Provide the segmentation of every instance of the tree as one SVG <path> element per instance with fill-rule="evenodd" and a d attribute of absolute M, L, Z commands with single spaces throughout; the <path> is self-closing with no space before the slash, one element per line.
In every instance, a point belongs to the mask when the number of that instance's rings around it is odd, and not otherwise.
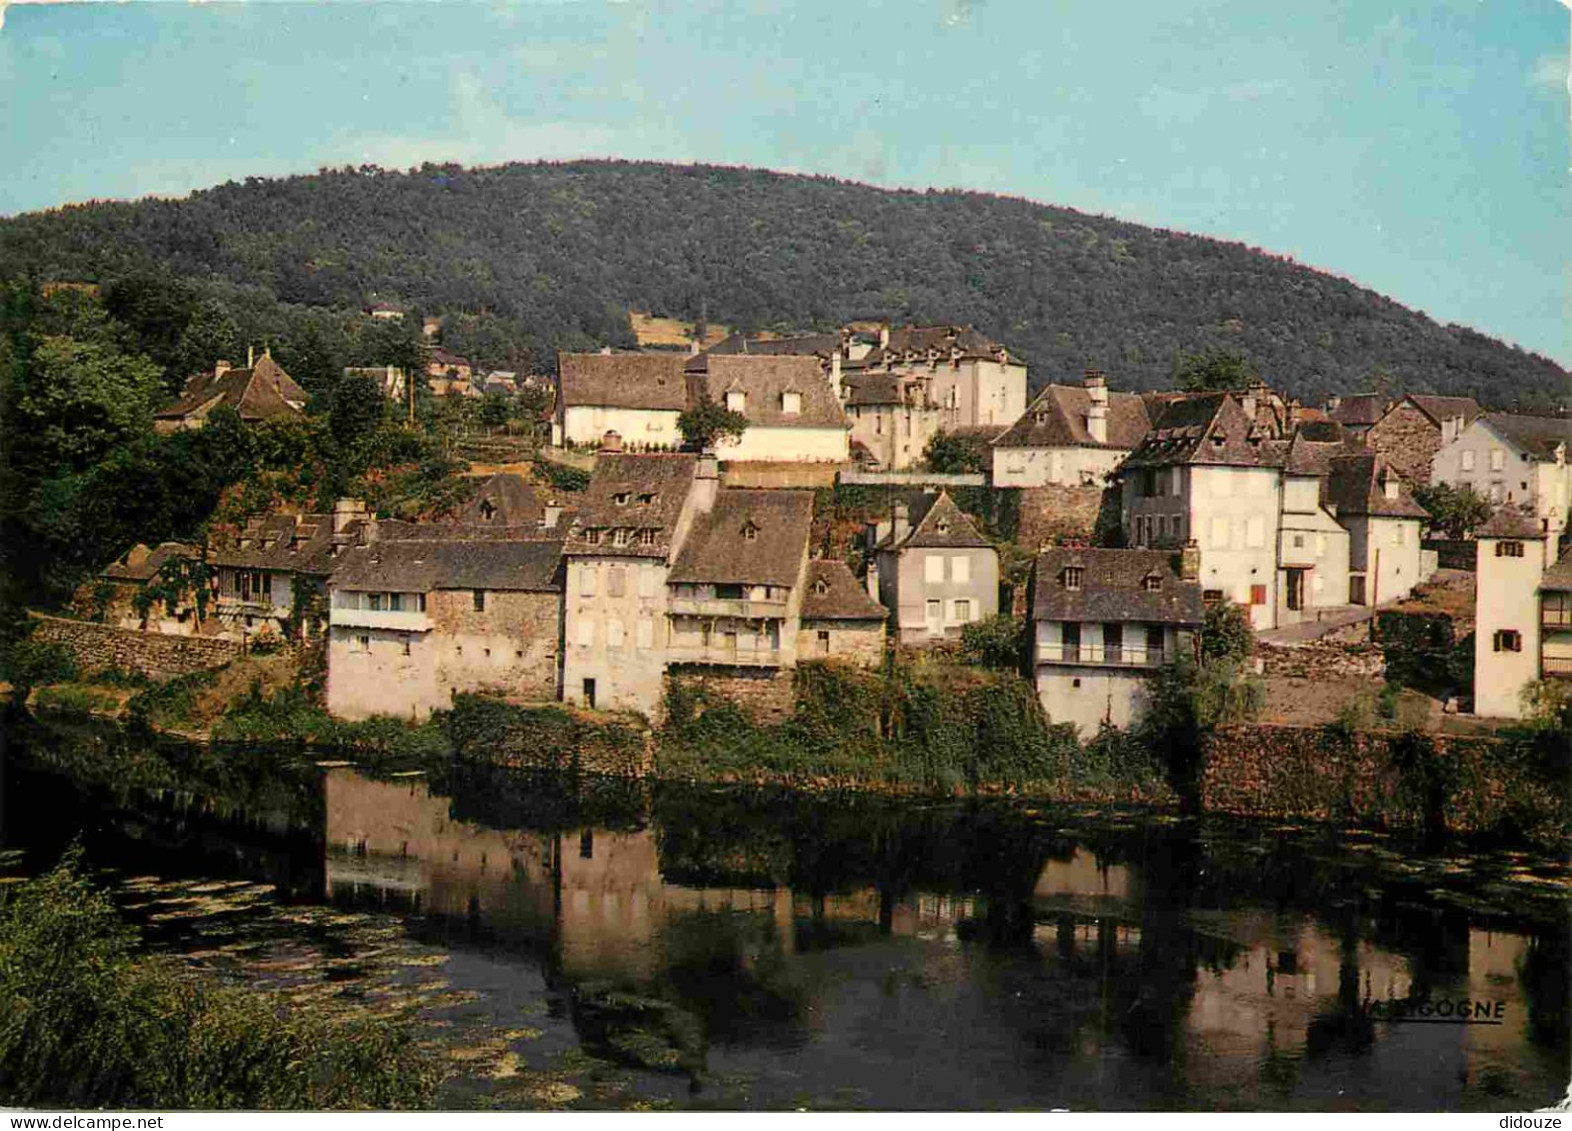
<path fill-rule="evenodd" d="M 1466 485 L 1457 487 L 1442 483 L 1415 486 L 1412 493 L 1415 499 L 1431 516 L 1429 523 L 1430 529 L 1442 531 L 1448 538 L 1461 540 L 1471 536 L 1475 528 L 1487 521 L 1492 513 L 1492 507 L 1488 499 Z"/>
<path fill-rule="evenodd" d="M 380 384 L 370 376 L 360 375 L 343 378 L 334 390 L 330 415 L 330 426 L 333 437 L 346 450 L 354 450 L 373 433 L 381 423 L 385 409 L 385 398 Z"/>
<path fill-rule="evenodd" d="M 712 447 L 721 439 L 740 440 L 749 424 L 745 415 L 726 408 L 712 400 L 707 394 L 701 394 L 694 406 L 679 415 L 677 425 L 687 448 L 701 451 Z"/>
<path fill-rule="evenodd" d="M 1173 380 L 1177 388 L 1190 392 L 1237 390 L 1245 388 L 1258 379 L 1258 375 L 1244 356 L 1226 350 L 1211 349 L 1181 355 L 1174 368 Z"/>
<path fill-rule="evenodd" d="M 968 623 L 962 630 L 961 651 L 967 662 L 993 668 L 1014 669 L 1021 666 L 1024 655 L 1025 626 L 1023 622 L 1007 614 L 1001 613 L 985 620 Z"/>
<path fill-rule="evenodd" d="M 152 412 L 164 394 L 160 368 L 145 356 L 124 354 L 107 342 L 78 340 L 66 337 L 45 337 L 36 345 L 16 406 L 18 421 L 17 444 L 30 450 L 32 470 L 42 473 L 65 468 L 83 469 L 117 446 L 150 427 Z"/>
<path fill-rule="evenodd" d="M 490 428 L 502 427 L 507 424 L 510 416 L 510 400 L 505 394 L 498 392 L 484 394 L 481 406 L 480 415 L 481 423 Z"/>
<path fill-rule="evenodd" d="M 1223 661 L 1240 664 L 1252 654 L 1255 641 L 1246 610 L 1242 606 L 1223 599 L 1207 606 L 1201 631 L 1201 655 L 1204 663 Z"/>
<path fill-rule="evenodd" d="M 932 437 L 925 448 L 924 457 L 931 471 L 946 474 L 967 474 L 984 473 L 989 469 L 990 451 L 988 441 L 980 435 L 950 433 L 941 431 Z"/>
<path fill-rule="evenodd" d="M 199 632 L 206 614 L 211 594 L 210 585 L 212 569 L 204 559 L 177 553 L 166 559 L 158 571 L 134 597 L 134 605 L 139 616 L 145 619 L 155 603 L 162 603 L 169 615 L 177 615 L 181 605 L 189 603 L 195 614 L 195 626 Z"/>

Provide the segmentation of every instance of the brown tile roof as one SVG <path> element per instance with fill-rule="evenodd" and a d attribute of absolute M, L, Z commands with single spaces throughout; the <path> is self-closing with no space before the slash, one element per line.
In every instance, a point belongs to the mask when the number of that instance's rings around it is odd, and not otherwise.
<path fill-rule="evenodd" d="M 702 391 L 718 404 L 724 405 L 727 391 L 740 390 L 746 394 L 744 414 L 755 427 L 846 428 L 845 415 L 817 358 L 804 356 L 717 355 L 700 359 L 705 365 L 689 370 L 691 395 L 694 400 Z M 782 406 L 782 394 L 791 390 L 801 395 L 801 412 L 794 414 L 784 413 Z"/>
<path fill-rule="evenodd" d="M 565 407 L 587 405 L 646 410 L 684 411 L 688 406 L 688 392 L 684 372 L 687 355 L 669 353 L 622 353 L 602 354 L 560 353 L 558 360 L 559 405 Z"/>
<path fill-rule="evenodd" d="M 520 541 L 467 536 L 465 527 L 449 526 L 444 537 L 404 541 L 377 540 L 365 546 L 353 546 L 342 553 L 331 575 L 331 586 L 343 589 L 421 592 L 443 589 L 478 589 L 553 592 L 561 591 L 562 541 L 542 539 Z"/>
<path fill-rule="evenodd" d="M 983 548 L 993 546 L 980 532 L 971 517 L 961 511 L 945 490 L 936 495 L 923 495 L 912 504 L 910 510 L 910 529 L 905 538 L 898 543 L 894 543 L 893 530 L 879 546 L 900 551 L 909 548 Z"/>
<path fill-rule="evenodd" d="M 1006 348 L 971 327 L 943 326 L 913 327 L 891 327 L 887 346 L 877 346 L 866 355 L 862 363 L 867 366 L 883 364 L 899 364 L 908 360 L 926 360 L 931 350 L 941 359 L 948 360 L 956 350 L 961 358 L 995 358 Z"/>
<path fill-rule="evenodd" d="M 1337 407 L 1327 412 L 1331 419 L 1345 426 L 1372 426 L 1384 413 L 1387 407 L 1385 398 L 1381 394 L 1371 393 L 1360 393 L 1342 397 Z"/>
<path fill-rule="evenodd" d="M 1123 622 L 1198 625 L 1205 619 L 1200 582 L 1182 580 L 1179 570 L 1180 555 L 1177 551 L 1055 548 L 1042 551 L 1036 561 L 1033 595 L 1033 616 L 1036 621 Z M 1081 588 L 1072 591 L 1063 584 L 1065 568 L 1081 568 Z M 1157 577 L 1160 587 L 1153 592 L 1145 589 L 1146 578 Z"/>
<path fill-rule="evenodd" d="M 473 498 L 460 509 L 456 520 L 462 523 L 501 526 L 539 527 L 545 516 L 546 504 L 555 500 L 561 502 L 559 493 L 531 482 L 522 475 L 504 472 L 493 475 L 481 484 Z M 571 519 L 571 511 L 566 510 L 558 520 L 558 526 L 565 530 Z"/>
<path fill-rule="evenodd" d="M 202 555 L 201 547 L 175 542 L 165 542 L 150 551 L 144 544 L 139 544 L 103 571 L 105 577 L 114 580 L 145 582 L 154 578 L 167 560 L 177 557 L 199 559 Z"/>
<path fill-rule="evenodd" d="M 846 404 L 856 406 L 900 406 L 917 404 L 921 382 L 915 378 L 897 373 L 881 372 L 852 373 L 843 377 L 842 383 L 846 393 Z"/>
<path fill-rule="evenodd" d="M 837 560 L 817 559 L 809 563 L 808 586 L 804 598 L 801 616 L 803 620 L 885 620 L 888 616 L 888 609 L 870 596 L 845 563 Z"/>
<path fill-rule="evenodd" d="M 1439 427 L 1447 419 L 1462 417 L 1465 427 L 1473 422 L 1481 413 L 1480 405 L 1472 398 L 1411 394 L 1403 399 L 1411 403 Z M 1392 408 L 1398 407 L 1402 402 Z"/>
<path fill-rule="evenodd" d="M 429 354 L 429 365 L 456 368 L 472 368 L 471 362 L 463 357 L 455 354 L 442 347 L 434 347 Z"/>
<path fill-rule="evenodd" d="M 334 546 L 344 547 L 361 540 L 363 524 L 355 519 L 336 537 L 333 528 L 333 516 L 329 514 L 274 514 L 251 519 L 240 532 L 215 535 L 209 542 L 208 557 L 210 564 L 228 567 L 304 573 L 325 576 L 334 569 Z"/>
<path fill-rule="evenodd" d="M 1245 466 L 1269 465 L 1273 449 L 1264 446 L 1269 436 L 1249 419 L 1234 396 L 1224 391 L 1184 396 L 1170 401 L 1163 409 L 1140 444 L 1124 462 L 1123 468 L 1158 467 L 1179 464 Z"/>
<path fill-rule="evenodd" d="M 832 332 L 771 338 L 751 338 L 739 333 L 733 333 L 702 352 L 712 355 L 795 355 L 828 357 L 841 348 L 843 336 L 838 332 Z"/>
<path fill-rule="evenodd" d="M 1545 532 L 1535 515 L 1513 503 L 1498 508 L 1492 516 L 1475 531 L 1475 538 L 1509 538 L 1513 539 L 1542 537 Z"/>
<path fill-rule="evenodd" d="M 219 407 L 234 408 L 244 421 L 253 422 L 284 416 L 298 416 L 309 395 L 269 356 L 265 354 L 250 368 L 228 370 L 197 375 L 189 379 L 178 400 L 154 414 L 157 419 L 181 419 L 207 408 L 208 413 Z"/>
<path fill-rule="evenodd" d="M 1564 592 L 1572 591 L 1572 546 L 1560 556 L 1559 560 L 1548 567 L 1543 575 L 1539 588 L 1543 591 Z"/>
<path fill-rule="evenodd" d="M 670 583 L 760 584 L 791 587 L 796 584 L 806 554 L 812 519 L 814 494 L 809 490 L 736 489 L 721 490 L 711 511 L 699 517 L 668 575 Z"/>
<path fill-rule="evenodd" d="M 1091 401 L 1090 394 L 1084 386 L 1049 385 L 1039 394 L 1023 416 L 994 441 L 995 446 L 1006 448 L 1100 447 L 1130 450 L 1137 446 L 1149 428 L 1146 406 L 1140 396 L 1126 393 L 1110 393 L 1108 399 L 1107 442 L 1098 442 L 1091 436 L 1086 423 Z"/>
<path fill-rule="evenodd" d="M 699 457 L 691 453 L 604 453 L 597 456 L 590 483 L 579 499 L 579 513 L 569 529 L 565 550 L 568 555 L 665 558 L 670 550 L 672 534 L 694 480 Z M 612 532 L 619 529 L 631 531 L 654 530 L 651 542 L 642 545 L 636 533 L 630 534 L 627 545 L 616 546 Z M 598 531 L 598 542 L 589 542 L 588 531 Z"/>
<path fill-rule="evenodd" d="M 1325 501 L 1337 505 L 1337 516 L 1364 515 L 1375 517 L 1426 519 L 1430 514 L 1414 500 L 1402 478 L 1377 454 L 1335 454 L 1329 461 L 1329 468 L 1323 495 Z M 1389 480 L 1396 484 L 1396 496 L 1389 499 L 1382 485 Z"/>
<path fill-rule="evenodd" d="M 1564 444 L 1572 454 L 1572 417 L 1548 417 L 1501 413 L 1486 413 L 1482 418 L 1492 429 L 1538 461 L 1552 460 L 1557 447 Z"/>

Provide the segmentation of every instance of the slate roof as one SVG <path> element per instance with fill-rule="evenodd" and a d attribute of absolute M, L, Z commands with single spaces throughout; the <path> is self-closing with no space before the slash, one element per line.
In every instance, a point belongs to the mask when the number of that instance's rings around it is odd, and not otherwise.
<path fill-rule="evenodd" d="M 809 490 L 734 489 L 721 490 L 712 509 L 697 519 L 667 577 L 670 583 L 757 584 L 790 587 L 796 584 L 807 549 L 813 511 L 813 493 Z"/>
<path fill-rule="evenodd" d="M 250 368 L 230 368 L 221 373 L 216 371 L 191 377 L 177 400 L 154 414 L 156 419 L 182 419 L 206 408 L 209 412 L 219 407 L 233 407 L 245 421 L 254 422 L 285 416 L 298 416 L 309 395 L 269 356 L 265 354 Z"/>
<path fill-rule="evenodd" d="M 891 327 L 887 345 L 874 347 L 862 360 L 862 365 L 899 364 L 907 360 L 926 360 L 929 350 L 936 351 L 940 359 L 949 360 L 952 350 L 959 350 L 960 358 L 980 358 L 995 359 L 1004 347 L 972 327 L 940 326 L 916 327 Z"/>
<path fill-rule="evenodd" d="M 1542 537 L 1544 532 L 1535 516 L 1529 512 L 1515 505 L 1506 505 L 1498 508 L 1492 516 L 1475 531 L 1475 538 L 1508 538 L 1513 539 Z"/>
<path fill-rule="evenodd" d="M 1541 591 L 1564 592 L 1572 591 L 1572 546 L 1561 555 L 1560 559 L 1547 568 L 1543 576 L 1539 587 Z"/>
<path fill-rule="evenodd" d="M 472 499 L 460 509 L 456 518 L 460 523 L 499 526 L 539 527 L 544 518 L 546 503 L 557 498 L 557 493 L 532 483 L 524 476 L 512 473 L 497 473 L 483 482 Z M 566 511 L 557 524 L 565 530 L 568 524 Z"/>
<path fill-rule="evenodd" d="M 816 559 L 809 563 L 808 587 L 805 593 L 801 614 L 802 620 L 885 620 L 890 610 L 871 597 L 846 564 L 840 560 Z"/>
<path fill-rule="evenodd" d="M 801 355 L 827 358 L 842 347 L 842 336 L 840 332 L 830 332 L 787 336 L 779 338 L 752 338 L 740 333 L 733 333 L 702 352 L 712 355 Z"/>
<path fill-rule="evenodd" d="M 1375 517 L 1426 519 L 1430 514 L 1414 500 L 1403 480 L 1377 454 L 1338 454 L 1329 460 L 1329 471 L 1323 496 L 1325 501 L 1337 505 L 1337 516 L 1364 515 Z M 1382 483 L 1386 475 L 1397 484 L 1396 498 L 1387 498 Z"/>
<path fill-rule="evenodd" d="M 175 542 L 164 542 L 152 550 L 140 543 L 103 571 L 105 577 L 113 580 L 145 582 L 155 577 L 165 562 L 174 557 L 201 558 L 201 547 Z"/>
<path fill-rule="evenodd" d="M 332 514 L 272 514 L 249 520 L 240 532 L 217 535 L 209 541 L 208 560 L 213 565 L 246 569 L 261 569 L 322 575 L 332 572 L 335 562 L 333 546 L 345 547 L 360 541 L 364 523 L 353 520 L 339 535 L 334 535 Z"/>
<path fill-rule="evenodd" d="M 1113 622 L 1140 622 L 1199 626 L 1205 617 L 1200 581 L 1183 582 L 1179 571 L 1180 555 L 1177 551 L 1055 548 L 1041 551 L 1036 562 L 1033 598 L 1033 618 L 1038 621 Z M 1082 568 L 1081 589 L 1066 589 L 1062 574 L 1068 566 Z M 1161 583 L 1158 591 L 1145 590 L 1146 577 L 1155 575 Z"/>
<path fill-rule="evenodd" d="M 922 384 L 915 378 L 897 373 L 882 372 L 844 374 L 842 384 L 846 394 L 846 404 L 856 406 L 879 406 L 916 404 L 910 394 Z"/>
<path fill-rule="evenodd" d="M 1159 467 L 1180 464 L 1239 466 L 1271 466 L 1272 449 L 1265 446 L 1265 433 L 1248 418 L 1235 397 L 1225 391 L 1178 397 L 1168 402 L 1143 439 L 1123 464 L 1124 468 Z"/>
<path fill-rule="evenodd" d="M 688 406 L 688 391 L 683 369 L 688 359 L 683 353 L 558 353 L 558 399 L 562 407 L 586 405 L 647 410 L 684 411 Z"/>
<path fill-rule="evenodd" d="M 699 456 L 692 453 L 603 453 L 597 456 L 589 485 L 580 498 L 578 514 L 569 529 L 564 552 L 569 555 L 667 558 L 674 529 L 694 480 Z M 626 546 L 615 546 L 609 532 L 616 529 L 655 530 L 654 543 L 642 546 L 634 536 Z M 589 543 L 585 533 L 591 529 L 601 531 L 598 543 Z"/>
<path fill-rule="evenodd" d="M 723 406 L 727 391 L 740 390 L 746 394 L 744 414 L 752 425 L 762 427 L 846 428 L 845 415 L 818 360 L 810 356 L 701 355 L 688 373 L 691 399 L 696 401 L 701 391 Z M 782 393 L 795 390 L 801 396 L 801 412 L 794 414 L 785 413 L 782 408 Z"/>
<path fill-rule="evenodd" d="M 1377 422 L 1387 409 L 1385 399 L 1380 393 L 1360 393 L 1342 397 L 1337 407 L 1327 412 L 1331 419 L 1345 426 L 1370 426 Z"/>
<path fill-rule="evenodd" d="M 1136 447 L 1149 428 L 1146 406 L 1139 395 L 1111 392 L 1108 397 L 1107 440 L 1101 443 L 1091 436 L 1086 423 L 1091 403 L 1090 394 L 1084 386 L 1049 385 L 1039 394 L 1020 419 L 994 440 L 995 447 L 1018 448 L 1090 447 L 1130 450 Z"/>
<path fill-rule="evenodd" d="M 524 541 L 468 537 L 463 527 L 447 527 L 442 538 L 401 541 L 378 540 L 343 551 L 331 575 L 331 585 L 343 589 L 421 592 L 443 589 L 475 589 L 560 592 L 562 541 L 542 539 Z"/>
<path fill-rule="evenodd" d="M 472 368 L 470 360 L 458 355 L 442 347 L 434 347 L 431 351 L 429 357 L 429 365 L 457 368 Z"/>
<path fill-rule="evenodd" d="M 1572 418 L 1534 416 L 1503 413 L 1487 413 L 1482 416 L 1490 427 L 1536 460 L 1541 461 L 1552 460 L 1557 446 L 1565 443 L 1572 454 Z"/>
<path fill-rule="evenodd" d="M 1411 403 L 1439 427 L 1445 420 L 1461 416 L 1465 427 L 1473 422 L 1481 413 L 1480 405 L 1472 398 L 1411 394 L 1403 399 Z"/>
<path fill-rule="evenodd" d="M 945 490 L 936 495 L 924 495 L 911 505 L 909 513 L 910 529 L 899 543 L 895 542 L 893 531 L 879 544 L 879 548 L 900 551 L 910 548 L 991 548 L 992 544 L 981 534 L 971 517 L 962 512 Z"/>

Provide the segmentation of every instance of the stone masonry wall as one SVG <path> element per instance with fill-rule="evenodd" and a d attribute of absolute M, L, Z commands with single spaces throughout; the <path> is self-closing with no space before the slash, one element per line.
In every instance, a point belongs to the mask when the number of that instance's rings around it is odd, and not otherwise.
<path fill-rule="evenodd" d="M 1410 404 L 1403 404 L 1387 414 L 1367 432 L 1365 441 L 1367 445 L 1383 456 L 1410 486 L 1429 484 L 1435 454 L 1440 445 L 1440 429 L 1421 412 Z"/>
<path fill-rule="evenodd" d="M 1257 642 L 1255 656 L 1262 661 L 1264 675 L 1268 677 L 1317 680 L 1338 680 L 1351 676 L 1375 678 L 1385 670 L 1385 659 L 1381 649 L 1364 644 L 1347 644 L 1332 640 L 1324 639 L 1296 645 L 1279 645 Z M 1369 631 L 1361 625 L 1361 632 Z"/>
<path fill-rule="evenodd" d="M 1104 491 L 1099 487 L 1050 485 L 1021 490 L 1018 532 L 1016 540 L 1023 547 L 1033 550 L 1042 545 L 1051 545 L 1067 540 L 1091 541 L 1095 534 Z"/>
<path fill-rule="evenodd" d="M 60 645 L 73 657 L 79 669 L 89 671 L 113 668 L 137 672 L 155 680 L 162 680 L 223 666 L 241 657 L 241 647 L 238 642 L 207 637 L 167 635 L 90 622 L 33 614 L 35 626 L 32 640 Z"/>
<path fill-rule="evenodd" d="M 832 463 L 804 463 L 761 461 L 726 461 L 721 470 L 722 486 L 732 488 L 811 489 L 834 487 L 839 465 Z"/>
<path fill-rule="evenodd" d="M 724 700 L 735 704 L 759 725 L 778 724 L 791 716 L 796 706 L 792 672 L 788 671 L 753 670 L 738 668 L 719 671 L 674 665 L 666 677 L 668 682 L 675 676 L 687 686 L 701 690 L 713 701 Z"/>

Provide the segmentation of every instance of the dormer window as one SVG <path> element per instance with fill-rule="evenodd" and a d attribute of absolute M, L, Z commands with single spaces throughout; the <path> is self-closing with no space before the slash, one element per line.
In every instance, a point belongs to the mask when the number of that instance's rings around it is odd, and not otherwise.
<path fill-rule="evenodd" d="M 1522 541 L 1511 540 L 1498 542 L 1496 546 L 1496 557 L 1511 557 L 1520 558 L 1524 556 L 1524 545 Z"/>
<path fill-rule="evenodd" d="M 602 531 L 597 528 L 590 528 L 585 531 L 585 540 L 588 545 L 596 545 L 600 543 Z"/>
<path fill-rule="evenodd" d="M 643 492 L 638 494 L 637 499 L 638 504 L 643 505 L 651 505 L 656 501 L 657 495 L 653 492 Z"/>
<path fill-rule="evenodd" d="M 625 506 L 629 503 L 631 496 L 629 492 L 619 492 L 613 495 L 613 501 L 616 506 Z"/>
<path fill-rule="evenodd" d="M 785 414 L 795 415 L 801 413 L 801 393 L 794 391 L 786 391 L 781 394 L 781 411 Z"/>
<path fill-rule="evenodd" d="M 612 540 L 614 546 L 621 547 L 628 545 L 630 531 L 624 528 L 618 528 L 614 530 Z"/>
<path fill-rule="evenodd" d="M 638 543 L 642 546 L 655 546 L 657 530 L 653 528 L 645 528 L 638 531 Z"/>
<path fill-rule="evenodd" d="M 743 526 L 741 530 L 742 536 L 745 541 L 752 542 L 756 541 L 758 536 L 759 528 L 752 520 L 748 520 Z"/>
<path fill-rule="evenodd" d="M 480 503 L 479 511 L 481 518 L 485 521 L 489 522 L 496 516 L 497 509 L 490 499 L 485 499 Z"/>
<path fill-rule="evenodd" d="M 1220 449 L 1226 444 L 1226 438 L 1222 433 L 1217 433 L 1211 437 L 1214 448 Z"/>
<path fill-rule="evenodd" d="M 742 413 L 746 412 L 746 396 L 745 392 L 738 390 L 727 391 L 725 397 L 726 407 L 730 412 Z"/>
<path fill-rule="evenodd" d="M 816 580 L 813 587 L 815 594 L 822 596 L 828 593 L 830 588 L 830 583 L 826 580 L 822 578 Z"/>
<path fill-rule="evenodd" d="M 949 534 L 951 527 L 949 521 L 941 517 L 936 523 L 937 532 L 941 534 Z"/>
<path fill-rule="evenodd" d="M 1063 585 L 1066 590 L 1077 591 L 1083 587 L 1084 569 L 1078 566 L 1068 566 L 1063 569 L 1062 578 Z"/>
<path fill-rule="evenodd" d="M 1396 477 L 1389 475 L 1383 480 L 1383 487 L 1384 497 L 1389 500 L 1394 500 L 1398 498 L 1399 490 L 1399 485 Z"/>
<path fill-rule="evenodd" d="M 1159 575 L 1154 574 L 1146 576 L 1143 580 L 1143 590 L 1149 592 L 1156 592 L 1162 590 L 1162 580 Z"/>

